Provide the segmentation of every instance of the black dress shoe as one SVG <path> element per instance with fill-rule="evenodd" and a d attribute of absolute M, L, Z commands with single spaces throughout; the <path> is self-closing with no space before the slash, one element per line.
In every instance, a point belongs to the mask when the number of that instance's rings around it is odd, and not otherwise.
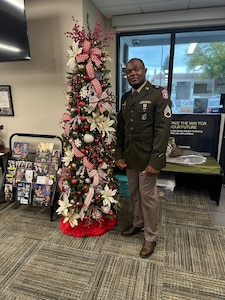
<path fill-rule="evenodd" d="M 140 227 L 136 227 L 132 225 L 128 227 L 123 230 L 122 233 L 123 236 L 131 236 L 137 233 L 142 230 L 142 226 L 140 229 Z"/>
<path fill-rule="evenodd" d="M 156 247 L 156 242 L 154 241 L 144 241 L 142 248 L 140 252 L 140 256 L 143 258 L 146 258 L 152 255 L 154 251 L 155 245 Z"/>

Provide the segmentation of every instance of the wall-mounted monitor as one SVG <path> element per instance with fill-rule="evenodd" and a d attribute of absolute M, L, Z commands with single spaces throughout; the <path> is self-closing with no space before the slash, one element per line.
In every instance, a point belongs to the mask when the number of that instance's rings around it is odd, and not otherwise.
<path fill-rule="evenodd" d="M 1 0 L 0 3 L 0 62 L 14 61 L 23 60 L 30 60 L 30 54 L 29 41 L 27 31 L 27 25 L 25 9 L 25 0 Z"/>

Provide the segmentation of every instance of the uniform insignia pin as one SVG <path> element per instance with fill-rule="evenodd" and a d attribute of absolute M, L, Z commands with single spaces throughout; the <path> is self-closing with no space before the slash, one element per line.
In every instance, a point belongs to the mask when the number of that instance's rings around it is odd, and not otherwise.
<path fill-rule="evenodd" d="M 141 118 L 143 121 L 147 120 L 147 113 L 143 113 L 141 116 Z"/>

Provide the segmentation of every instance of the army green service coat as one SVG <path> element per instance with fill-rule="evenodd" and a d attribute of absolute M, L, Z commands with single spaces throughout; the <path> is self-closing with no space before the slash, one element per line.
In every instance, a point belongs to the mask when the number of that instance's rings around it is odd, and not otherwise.
<path fill-rule="evenodd" d="M 164 88 L 152 85 L 148 80 L 146 84 L 142 89 L 138 95 L 133 97 L 131 91 L 124 94 L 121 100 L 121 109 L 117 116 L 117 129 L 116 131 L 117 139 L 115 151 L 115 160 L 124 159 L 128 168 L 134 169 L 139 171 L 143 171 L 147 165 L 159 170 L 166 166 L 166 151 L 168 140 L 170 135 L 171 117 L 172 119 L 171 108 L 172 104 L 168 92 Z"/>

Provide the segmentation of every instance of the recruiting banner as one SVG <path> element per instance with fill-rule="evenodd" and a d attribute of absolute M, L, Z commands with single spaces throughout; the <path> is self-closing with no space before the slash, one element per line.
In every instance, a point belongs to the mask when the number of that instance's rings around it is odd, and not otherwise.
<path fill-rule="evenodd" d="M 221 117 L 220 114 L 174 114 L 172 120 L 170 136 L 175 138 L 176 145 L 183 149 L 185 149 L 200 152 L 204 156 L 211 156 L 217 159 L 219 137 L 220 127 L 220 121 Z"/>

